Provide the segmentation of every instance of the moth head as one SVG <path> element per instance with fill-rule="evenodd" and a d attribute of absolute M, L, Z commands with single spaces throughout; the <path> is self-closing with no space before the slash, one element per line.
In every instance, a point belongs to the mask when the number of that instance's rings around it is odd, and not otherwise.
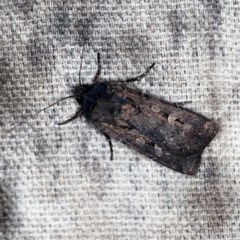
<path fill-rule="evenodd" d="M 74 87 L 72 91 L 74 96 L 75 96 L 75 98 L 78 103 L 78 104 L 82 105 L 83 97 L 84 94 L 89 91 L 92 87 L 92 85 L 84 84 L 80 85 L 78 85 Z"/>

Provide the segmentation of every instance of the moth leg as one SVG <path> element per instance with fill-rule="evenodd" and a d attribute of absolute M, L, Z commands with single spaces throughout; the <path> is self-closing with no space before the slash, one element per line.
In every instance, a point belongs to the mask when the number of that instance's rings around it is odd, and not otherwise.
<path fill-rule="evenodd" d="M 98 68 L 94 78 L 93 80 L 93 84 L 95 84 L 99 82 L 100 77 L 101 73 L 101 68 L 102 70 L 101 66 L 100 57 L 100 53 L 97 53 Z"/>
<path fill-rule="evenodd" d="M 113 147 L 111 139 L 112 138 L 108 137 L 110 136 L 104 133 L 103 134 L 106 138 L 109 144 L 111 156 L 110 157 L 111 162 L 113 159 Z"/>
<path fill-rule="evenodd" d="M 152 64 L 152 65 L 147 68 L 145 72 L 144 72 L 138 76 L 124 80 L 117 80 L 117 82 L 124 82 L 122 83 L 130 82 L 141 81 L 142 79 L 143 78 L 148 74 L 153 67 L 154 67 L 155 63 Z"/>
<path fill-rule="evenodd" d="M 75 114 L 75 115 L 71 117 L 71 118 L 66 120 L 66 121 L 59 123 L 57 124 L 59 125 L 63 125 L 68 123 L 81 116 L 82 112 L 82 111 L 81 107 Z"/>
<path fill-rule="evenodd" d="M 186 104 L 192 103 L 192 101 L 181 101 L 183 102 L 179 102 L 175 103 L 176 107 L 180 108 L 184 107 L 185 103 Z"/>

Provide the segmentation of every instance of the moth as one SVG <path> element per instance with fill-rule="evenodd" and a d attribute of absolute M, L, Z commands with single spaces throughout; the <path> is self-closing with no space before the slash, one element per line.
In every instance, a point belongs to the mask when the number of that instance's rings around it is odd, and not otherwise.
<path fill-rule="evenodd" d="M 92 84 L 80 84 L 73 89 L 73 95 L 69 97 L 74 97 L 79 105 L 78 109 L 74 116 L 58 125 L 66 124 L 79 117 L 84 116 L 88 122 L 97 128 L 108 140 L 111 152 L 111 159 L 113 158 L 112 139 L 118 140 L 123 143 L 149 158 L 174 170 L 184 174 L 193 175 L 197 172 L 201 159 L 201 155 L 204 149 L 214 137 L 218 130 L 217 124 L 213 121 L 199 114 L 180 107 L 176 104 L 165 101 L 151 95 L 145 94 L 138 90 L 128 87 L 128 83 L 132 82 L 139 81 L 148 74 L 150 70 L 154 67 L 155 63 L 148 67 L 146 71 L 140 75 L 126 80 L 112 81 L 102 81 L 100 76 L 101 72 L 100 55 L 98 52 L 98 68 Z"/>

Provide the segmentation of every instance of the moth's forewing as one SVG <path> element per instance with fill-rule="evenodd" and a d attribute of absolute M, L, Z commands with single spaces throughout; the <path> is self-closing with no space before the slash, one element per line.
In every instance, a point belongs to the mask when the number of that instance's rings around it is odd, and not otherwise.
<path fill-rule="evenodd" d="M 112 97 L 105 100 L 104 99 L 98 100 L 97 104 L 91 113 L 89 119 L 99 130 L 113 138 L 122 142 L 133 148 L 139 152 L 160 163 L 179 172 L 192 175 L 195 174 L 199 166 L 202 152 L 215 135 L 218 129 L 216 124 L 212 121 L 198 114 L 179 107 L 175 105 L 159 99 L 155 97 L 144 94 L 137 90 L 131 89 L 122 84 L 115 84 L 107 83 L 108 91 Z"/>

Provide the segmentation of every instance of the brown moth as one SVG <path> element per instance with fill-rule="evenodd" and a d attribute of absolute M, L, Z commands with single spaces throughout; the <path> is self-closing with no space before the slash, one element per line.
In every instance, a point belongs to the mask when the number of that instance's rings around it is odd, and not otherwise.
<path fill-rule="evenodd" d="M 201 161 L 201 155 L 204 149 L 214 137 L 218 130 L 217 124 L 213 121 L 197 113 L 182 108 L 177 105 L 143 93 L 141 91 L 127 87 L 128 83 L 141 80 L 154 67 L 154 63 L 141 75 L 130 79 L 111 82 L 107 81 L 101 81 L 100 75 L 101 71 L 100 58 L 100 54 L 98 54 L 98 70 L 92 84 L 80 84 L 73 89 L 73 95 L 80 106 L 78 110 L 74 116 L 61 124 L 67 123 L 78 117 L 83 116 L 103 134 L 106 136 L 109 142 L 111 151 L 111 159 L 113 155 L 111 138 L 115 139 L 123 143 L 155 161 L 181 173 L 192 175 L 196 173 Z"/>

